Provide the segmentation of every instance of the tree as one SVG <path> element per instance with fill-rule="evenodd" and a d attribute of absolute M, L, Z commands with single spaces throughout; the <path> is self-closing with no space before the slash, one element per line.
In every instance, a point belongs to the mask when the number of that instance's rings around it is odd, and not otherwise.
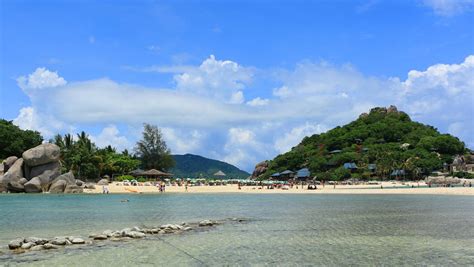
<path fill-rule="evenodd" d="M 175 165 L 174 159 L 172 158 L 170 150 L 167 146 L 164 140 L 160 129 L 156 126 L 144 123 L 143 136 L 141 140 L 137 142 L 135 149 L 135 153 L 142 162 L 142 166 L 147 169 L 152 169 L 152 168 L 160 170 L 167 171 Z"/>
<path fill-rule="evenodd" d="M 35 131 L 27 130 L 21 130 L 18 126 L 14 125 L 11 121 L 0 119 L 0 160 L 6 158 L 10 156 L 15 156 L 20 157 L 24 151 L 34 147 L 42 143 L 43 139 L 39 132 Z"/>

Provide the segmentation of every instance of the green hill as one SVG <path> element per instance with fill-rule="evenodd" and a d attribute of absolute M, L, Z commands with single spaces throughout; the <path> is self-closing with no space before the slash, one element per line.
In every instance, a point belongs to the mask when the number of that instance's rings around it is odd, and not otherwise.
<path fill-rule="evenodd" d="M 337 180 L 351 178 L 367 179 L 372 178 L 392 178 L 401 169 L 397 178 L 420 178 L 435 170 L 442 169 L 444 163 L 451 163 L 454 155 L 466 153 L 465 145 L 459 139 L 448 134 L 441 134 L 433 127 L 412 121 L 406 113 L 398 111 L 395 106 L 387 108 L 373 108 L 369 114 L 365 113 L 361 114 L 358 119 L 344 126 L 335 128 L 325 133 L 313 135 L 305 138 L 288 152 L 280 155 L 268 162 L 268 168 L 257 177 L 261 179 L 268 178 L 271 174 L 289 169 L 294 171 L 303 168 L 309 168 L 312 175 L 325 180 Z M 349 169 L 344 168 L 344 163 L 354 163 L 357 168 Z M 355 165 L 346 164 L 346 167 Z"/>
<path fill-rule="evenodd" d="M 203 157 L 198 155 L 188 154 L 183 155 L 172 155 L 176 163 L 174 168 L 169 171 L 177 177 L 186 177 L 190 178 L 207 177 L 215 177 L 212 175 L 219 171 L 224 172 L 227 176 L 217 177 L 221 179 L 226 179 L 237 178 L 242 179 L 246 178 L 250 176 L 250 174 L 244 171 L 243 171 L 232 165 L 224 162 Z"/>

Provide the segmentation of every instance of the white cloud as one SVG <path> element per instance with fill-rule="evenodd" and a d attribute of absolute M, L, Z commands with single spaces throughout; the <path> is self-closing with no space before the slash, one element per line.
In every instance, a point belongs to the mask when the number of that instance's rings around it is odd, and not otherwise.
<path fill-rule="evenodd" d="M 300 143 L 302 139 L 306 136 L 310 136 L 314 134 L 318 134 L 324 132 L 328 130 L 325 126 L 319 125 L 312 125 L 307 122 L 304 124 L 293 128 L 288 132 L 287 132 L 282 136 L 276 138 L 274 145 L 275 150 L 279 153 L 283 153 L 289 151 L 293 147 Z"/>
<path fill-rule="evenodd" d="M 396 77 L 388 78 L 366 76 L 350 65 L 332 65 L 326 62 L 302 62 L 293 69 L 283 70 L 256 70 L 251 67 L 244 67 L 234 62 L 217 60 L 212 56 L 199 65 L 173 70 L 178 72 L 174 77 L 177 87 L 168 89 L 146 87 L 116 82 L 107 78 L 85 81 L 67 82 L 55 72 L 40 68 L 30 75 L 19 79 L 19 84 L 31 99 L 31 107 L 21 110 L 15 122 L 25 128 L 39 129 L 45 133 L 51 134 L 75 125 L 101 124 L 106 125 L 124 124 L 135 125 L 146 122 L 155 124 L 162 128 L 166 139 L 173 151 L 177 153 L 191 152 L 206 155 L 213 155 L 250 170 L 256 162 L 286 151 L 299 142 L 303 137 L 350 121 L 375 106 L 387 106 L 395 103 L 400 109 L 408 112 L 414 119 L 437 126 L 443 132 L 458 132 L 460 138 L 470 144 L 474 143 L 474 124 L 472 120 L 474 97 L 474 56 L 470 56 L 458 64 L 436 64 L 424 70 L 409 71 L 405 80 Z M 260 95 L 245 103 L 244 93 L 252 79 L 261 78 L 254 75 L 264 72 L 264 77 L 275 77 L 278 89 L 261 89 Z M 107 134 L 113 134 L 114 129 L 109 127 Z"/>
<path fill-rule="evenodd" d="M 250 106 L 265 106 L 269 104 L 269 99 L 263 99 L 259 97 L 257 97 L 247 102 L 246 104 Z"/>
<path fill-rule="evenodd" d="M 229 99 L 231 95 L 243 90 L 252 80 L 254 74 L 252 68 L 246 68 L 232 61 L 226 60 L 216 60 L 215 56 L 211 55 L 208 59 L 204 60 L 202 64 L 198 67 L 193 68 L 189 68 L 183 73 L 174 75 L 174 79 L 178 90 L 195 94 L 207 97 L 212 97 L 222 99 Z"/>
<path fill-rule="evenodd" d="M 474 0 L 423 0 L 423 4 L 433 9 L 434 13 L 438 15 L 447 17 L 455 15 L 460 14 L 467 11 L 473 10 L 474 6 Z"/>
<path fill-rule="evenodd" d="M 187 130 L 181 131 L 173 128 L 165 127 L 161 129 L 165 140 L 168 146 L 172 151 L 172 153 L 176 154 L 195 153 L 201 148 L 204 137 L 205 139 L 205 134 L 200 131 L 196 130 Z"/>
<path fill-rule="evenodd" d="M 116 148 L 118 151 L 122 151 L 125 149 L 130 149 L 134 146 L 125 136 L 121 135 L 119 129 L 114 125 L 109 125 L 102 129 L 102 130 L 97 136 L 91 135 L 90 137 L 93 142 L 99 147 L 104 147 L 109 145 Z"/>
<path fill-rule="evenodd" d="M 38 68 L 32 73 L 27 76 L 20 76 L 17 80 L 18 85 L 25 93 L 29 95 L 36 90 L 40 89 L 57 87 L 66 85 L 67 81 L 63 78 L 59 76 L 57 72 L 50 71 L 43 67 Z"/>
<path fill-rule="evenodd" d="M 231 96 L 229 103 L 234 104 L 242 104 L 245 100 L 244 96 L 242 91 L 238 91 L 234 93 Z"/>

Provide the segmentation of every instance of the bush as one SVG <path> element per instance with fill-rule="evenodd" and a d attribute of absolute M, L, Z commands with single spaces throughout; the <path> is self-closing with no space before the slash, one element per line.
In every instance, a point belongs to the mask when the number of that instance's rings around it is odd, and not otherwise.
<path fill-rule="evenodd" d="M 115 177 L 115 180 L 120 181 L 129 180 L 129 181 L 134 179 L 134 177 L 130 175 L 123 175 L 121 176 Z"/>
<path fill-rule="evenodd" d="M 452 175 L 455 177 L 469 179 L 474 179 L 474 174 L 473 174 L 466 172 L 457 172 Z"/>
<path fill-rule="evenodd" d="M 143 177 L 139 177 L 138 176 L 137 181 L 142 183 L 147 181 L 147 179 Z"/>

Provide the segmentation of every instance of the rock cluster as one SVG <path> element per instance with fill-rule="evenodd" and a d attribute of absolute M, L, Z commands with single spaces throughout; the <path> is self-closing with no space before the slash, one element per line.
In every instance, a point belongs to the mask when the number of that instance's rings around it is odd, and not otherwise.
<path fill-rule="evenodd" d="M 251 177 L 252 178 L 254 179 L 258 177 L 264 173 L 265 173 L 268 168 L 269 161 L 264 161 L 262 162 L 261 162 L 256 165 Z"/>
<path fill-rule="evenodd" d="M 78 185 L 79 182 L 75 179 L 73 173 L 69 172 L 61 175 L 61 165 L 59 160 L 60 156 L 60 148 L 53 144 L 45 143 L 24 152 L 20 159 L 14 156 L 6 158 L 2 163 L 4 175 L 0 175 L 0 192 L 6 192 L 19 193 L 23 192 L 30 193 L 39 193 L 43 192 L 60 193 L 80 193 L 83 191 L 81 186 Z"/>
<path fill-rule="evenodd" d="M 209 220 L 204 220 L 197 223 L 166 224 L 161 226 L 142 228 L 135 226 L 131 228 L 126 228 L 114 231 L 110 230 L 106 230 L 101 233 L 90 234 L 89 239 L 73 236 L 55 237 L 51 239 L 32 237 L 15 239 L 10 241 L 8 245 L 9 249 L 21 252 L 30 251 L 37 251 L 42 250 L 57 249 L 61 247 L 73 245 L 90 244 L 97 242 L 108 240 L 113 241 L 124 241 L 130 239 L 140 239 L 144 238 L 148 235 L 175 234 L 193 230 L 197 227 L 206 227 L 206 228 L 220 224 L 221 222 Z M 246 221 L 244 219 L 237 219 L 235 218 L 231 221 L 240 222 Z"/>

